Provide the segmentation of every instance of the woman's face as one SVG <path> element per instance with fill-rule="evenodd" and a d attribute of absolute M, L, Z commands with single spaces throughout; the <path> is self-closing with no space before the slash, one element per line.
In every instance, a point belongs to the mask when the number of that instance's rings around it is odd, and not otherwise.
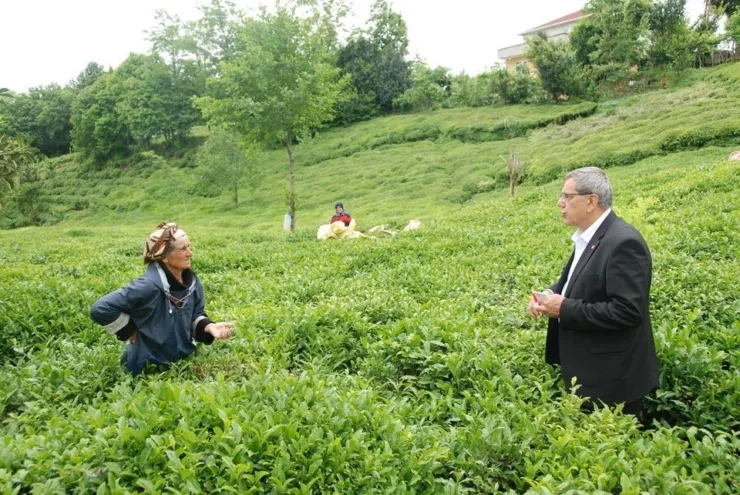
<path fill-rule="evenodd" d="M 169 252 L 166 256 L 162 258 L 162 262 L 172 271 L 182 271 L 191 268 L 191 262 L 192 252 L 190 242 L 188 236 L 183 236 L 176 241 L 171 247 Z"/>

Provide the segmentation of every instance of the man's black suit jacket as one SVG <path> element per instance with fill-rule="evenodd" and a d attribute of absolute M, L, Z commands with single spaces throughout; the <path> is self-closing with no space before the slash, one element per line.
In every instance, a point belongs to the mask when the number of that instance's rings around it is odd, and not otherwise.
<path fill-rule="evenodd" d="M 574 270 L 566 291 L 560 312 L 560 318 L 549 319 L 546 346 L 546 362 L 561 365 L 566 388 L 570 389 L 572 377 L 576 377 L 579 385 L 578 395 L 611 404 L 636 401 L 658 387 L 658 365 L 649 312 L 649 294 L 651 282 L 652 261 L 648 246 L 638 231 L 611 212 L 600 226 L 587 246 Z M 565 284 L 574 256 L 572 254 L 558 282 L 550 288 L 559 295 Z"/>

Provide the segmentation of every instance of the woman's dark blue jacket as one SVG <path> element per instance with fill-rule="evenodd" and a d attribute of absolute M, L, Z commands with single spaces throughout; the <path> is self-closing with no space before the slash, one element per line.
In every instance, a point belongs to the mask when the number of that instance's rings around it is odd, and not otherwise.
<path fill-rule="evenodd" d="M 121 340 L 126 340 L 137 330 L 135 342 L 128 342 L 122 359 L 133 376 L 139 374 L 147 362 L 158 364 L 168 364 L 190 355 L 196 348 L 196 340 L 208 345 L 213 342 L 213 336 L 205 332 L 205 326 L 211 322 L 205 313 L 205 300 L 202 286 L 196 274 L 190 270 L 184 271 L 182 285 L 158 263 L 150 263 L 143 276 L 126 286 L 97 300 L 91 310 L 91 318 Z M 177 302 L 184 299 L 182 304 Z"/>

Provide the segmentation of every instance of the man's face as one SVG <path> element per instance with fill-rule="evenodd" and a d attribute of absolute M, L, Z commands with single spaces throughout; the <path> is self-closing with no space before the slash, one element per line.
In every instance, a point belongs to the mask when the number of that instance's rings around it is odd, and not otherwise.
<path fill-rule="evenodd" d="M 193 254 L 188 236 L 183 236 L 176 241 L 172 246 L 167 256 L 162 259 L 163 263 L 172 271 L 182 271 L 191 267 L 191 258 Z"/>
<path fill-rule="evenodd" d="M 590 206 L 596 196 L 592 194 L 579 194 L 577 190 L 575 180 L 570 178 L 565 181 L 558 204 L 565 224 L 578 227 L 582 226 L 593 208 Z"/>
<path fill-rule="evenodd" d="M 343 213 L 344 210 L 342 206 L 336 206 L 335 210 L 337 214 L 339 214 Z"/>

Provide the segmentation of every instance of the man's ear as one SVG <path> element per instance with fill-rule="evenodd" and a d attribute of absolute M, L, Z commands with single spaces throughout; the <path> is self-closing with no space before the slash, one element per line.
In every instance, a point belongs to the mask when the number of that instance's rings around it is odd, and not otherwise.
<path fill-rule="evenodd" d="M 598 195 L 593 194 L 589 196 L 589 208 L 590 206 L 589 212 L 598 207 L 599 202 L 599 198 Z"/>

